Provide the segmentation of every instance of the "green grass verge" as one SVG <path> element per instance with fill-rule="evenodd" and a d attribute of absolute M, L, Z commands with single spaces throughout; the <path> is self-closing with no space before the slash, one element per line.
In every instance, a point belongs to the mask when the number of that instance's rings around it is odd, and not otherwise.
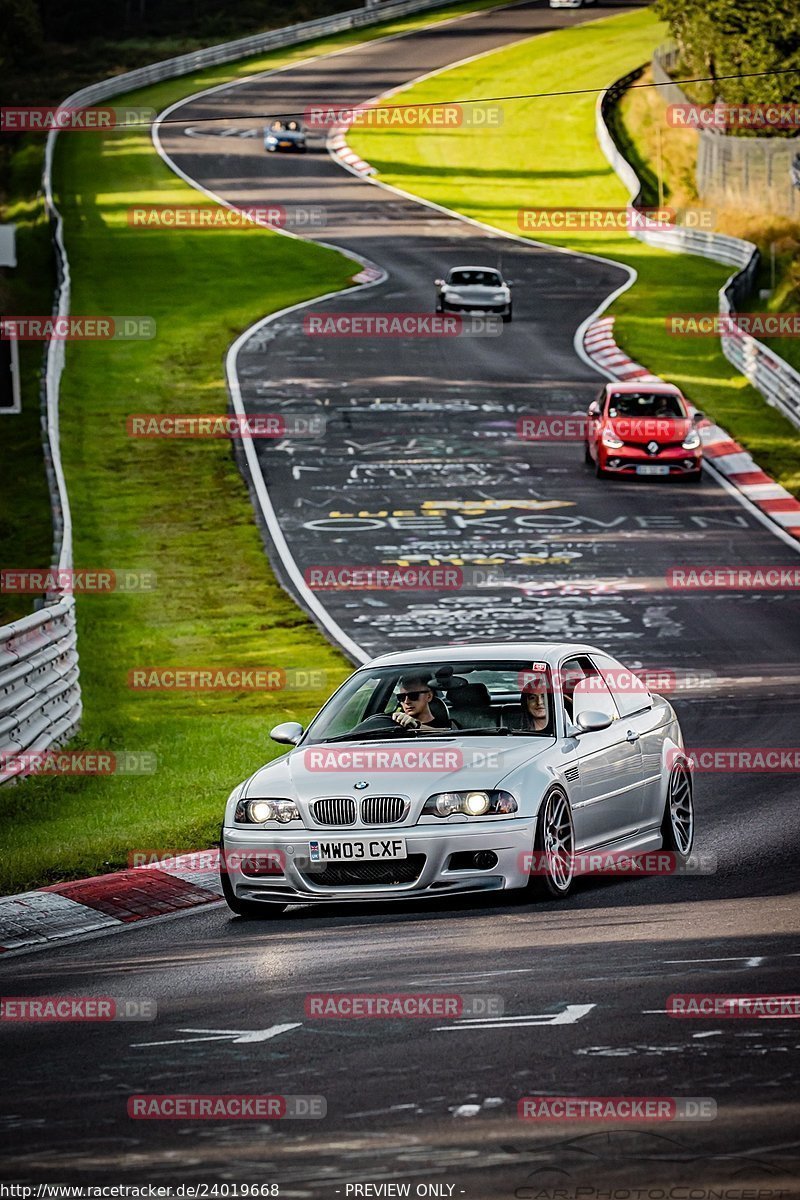
<path fill-rule="evenodd" d="M 5 851 L 0 868 L 0 891 L 7 892 L 123 866 L 132 850 L 206 847 L 217 835 L 224 800 L 234 783 L 281 750 L 267 738 L 271 725 L 288 718 L 307 719 L 351 668 L 280 588 L 269 570 L 247 492 L 226 441 L 133 440 L 126 435 L 126 417 L 133 412 L 209 413 L 227 411 L 223 366 L 226 348 L 241 330 L 268 312 L 346 285 L 358 267 L 340 254 L 260 229 L 184 231 L 133 229 L 126 224 L 130 204 L 205 204 L 206 198 L 182 183 L 156 155 L 147 130 L 104 135 L 63 135 L 59 142 L 56 183 L 72 270 L 74 313 L 137 314 L 156 318 L 158 335 L 153 341 L 70 343 L 62 386 L 61 443 L 74 520 L 76 566 L 155 571 L 156 591 L 77 598 L 78 626 L 85 715 L 78 746 L 154 752 L 159 769 L 145 776 L 31 778 L 0 792 Z M 313 690 L 244 693 L 134 692 L 126 684 L 130 668 L 151 665 L 180 666 L 312 668 L 327 673 L 326 683 Z M 202 87 L 387 33 L 387 27 L 300 47 L 135 92 L 118 101 L 159 108 Z M 443 18 L 443 11 L 392 24 L 408 28 Z M 25 502 L 35 509 L 37 498 L 32 489 Z M 15 470 L 18 488 L 27 481 Z"/>
<path fill-rule="evenodd" d="M 354 127 L 348 138 L 352 148 L 378 169 L 382 180 L 504 230 L 525 235 L 517 215 L 524 208 L 617 206 L 626 204 L 628 195 L 601 153 L 595 137 L 595 93 L 504 101 L 504 124 L 491 134 L 465 126 L 442 131 L 420 131 L 413 128 Z M 679 385 L 697 406 L 723 425 L 749 449 L 763 468 L 796 494 L 800 494 L 800 463 L 796 431 L 728 364 L 715 340 L 678 338 L 666 332 L 664 318 L 669 313 L 716 310 L 718 290 L 730 269 L 693 256 L 676 256 L 647 246 L 623 234 L 601 231 L 558 235 L 537 231 L 528 235 L 540 241 L 603 255 L 637 270 L 639 280 L 608 309 L 616 316 L 615 336 L 631 357 Z M 447 71 L 405 90 L 388 104 L 557 91 L 569 88 L 601 89 L 648 59 L 666 32 L 649 10 L 640 10 L 536 37 Z"/>

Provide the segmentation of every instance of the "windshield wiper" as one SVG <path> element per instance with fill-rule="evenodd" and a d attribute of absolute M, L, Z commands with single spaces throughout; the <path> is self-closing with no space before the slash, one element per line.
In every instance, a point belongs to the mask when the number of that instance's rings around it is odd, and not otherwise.
<path fill-rule="evenodd" d="M 398 725 L 393 725 L 380 730 L 373 729 L 359 732 L 354 730 L 348 733 L 329 738 L 325 738 L 319 739 L 319 744 L 326 743 L 332 743 L 353 740 L 379 740 L 394 737 L 401 733 L 408 734 L 410 731 L 405 730 Z"/>

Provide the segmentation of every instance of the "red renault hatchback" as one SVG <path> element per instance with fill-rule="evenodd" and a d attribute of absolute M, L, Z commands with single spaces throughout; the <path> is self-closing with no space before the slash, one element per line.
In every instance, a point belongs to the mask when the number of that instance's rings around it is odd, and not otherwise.
<path fill-rule="evenodd" d="M 662 382 L 647 383 L 640 382 L 608 382 L 599 396 L 589 407 L 587 416 L 585 458 L 587 465 L 594 465 L 596 476 L 679 476 L 691 481 L 700 481 L 702 465 L 702 445 L 697 425 L 704 419 L 702 413 L 696 412 L 690 416 L 687 402 L 678 387 Z"/>

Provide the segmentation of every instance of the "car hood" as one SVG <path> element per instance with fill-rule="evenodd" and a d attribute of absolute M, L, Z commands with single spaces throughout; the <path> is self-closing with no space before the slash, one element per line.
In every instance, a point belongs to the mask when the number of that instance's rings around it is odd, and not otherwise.
<path fill-rule="evenodd" d="M 661 444 L 683 441 L 693 425 L 688 418 L 652 418 L 618 417 L 608 419 L 607 424 L 619 438 L 630 444 L 645 445 L 652 441 Z"/>
<path fill-rule="evenodd" d="M 259 769 L 247 782 L 244 797 L 282 797 L 295 800 L 303 813 L 308 802 L 319 797 L 401 795 L 411 799 L 411 813 L 417 815 L 429 795 L 440 791 L 497 788 L 508 773 L 551 748 L 556 743 L 553 737 L 500 737 L 489 735 L 461 738 L 409 738 L 321 744 L 299 747 L 278 760 Z M 356 790 L 353 784 L 364 781 L 369 787 Z"/>

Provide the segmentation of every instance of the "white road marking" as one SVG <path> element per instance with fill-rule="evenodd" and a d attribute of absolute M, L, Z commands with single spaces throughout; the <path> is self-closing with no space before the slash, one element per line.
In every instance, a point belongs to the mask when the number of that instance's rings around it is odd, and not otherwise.
<path fill-rule="evenodd" d="M 197 1042 L 225 1040 L 229 1039 L 235 1044 L 248 1044 L 270 1040 L 285 1032 L 298 1028 L 303 1023 L 297 1022 L 271 1026 L 267 1029 L 251 1031 L 231 1030 L 224 1031 L 208 1029 L 181 1029 L 177 1032 L 207 1035 L 200 1037 L 193 1037 L 146 1043 L 138 1043 L 132 1044 L 132 1048 L 139 1048 Z"/>
<path fill-rule="evenodd" d="M 467 1018 L 451 1025 L 434 1027 L 434 1031 L 440 1031 L 510 1028 L 536 1026 L 551 1026 L 573 1024 L 589 1013 L 597 1005 L 590 1004 L 586 1005 L 567 1005 L 562 1012 L 555 1014 L 526 1014 L 509 1016 L 504 1018 Z"/>
<path fill-rule="evenodd" d="M 664 964 L 684 964 L 735 961 L 742 961 L 749 967 L 755 967 L 760 965 L 765 961 L 764 956 L 731 956 L 727 957 L 722 957 L 691 959 L 675 960 L 662 960 Z"/>

